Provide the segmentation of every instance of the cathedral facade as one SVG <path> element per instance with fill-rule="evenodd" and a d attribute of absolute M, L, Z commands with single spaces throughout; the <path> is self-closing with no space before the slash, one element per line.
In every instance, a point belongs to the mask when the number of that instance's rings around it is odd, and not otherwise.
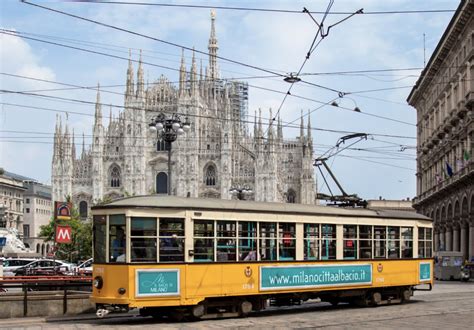
<path fill-rule="evenodd" d="M 209 52 L 209 63 L 204 71 L 201 63 L 199 71 L 193 51 L 191 67 L 187 70 L 184 53 L 181 62 L 178 87 L 162 75 L 155 83 L 145 84 L 141 56 L 138 65 L 136 79 L 131 59 L 128 66 L 123 108 L 117 118 L 111 116 L 106 128 L 103 118 L 104 108 L 98 88 L 91 147 L 86 149 L 84 141 L 81 154 L 76 154 L 74 137 L 67 124 L 63 124 L 59 118 L 56 125 L 52 166 L 53 201 L 64 200 L 65 196 L 70 196 L 75 204 L 79 206 L 81 216 L 86 217 L 88 208 L 95 203 L 125 196 L 167 193 L 168 167 L 168 145 L 148 129 L 150 123 L 160 113 L 167 115 L 177 114 L 191 123 L 191 129 L 171 144 L 171 194 L 179 196 L 231 199 L 236 197 L 230 192 L 233 187 L 245 187 L 251 189 L 252 193 L 245 196 L 247 200 L 315 204 L 316 187 L 314 173 L 311 128 L 309 117 L 306 126 L 301 118 L 299 137 L 284 140 L 282 122 L 273 118 L 270 109 L 270 118 L 262 122 L 261 109 L 250 122 L 247 115 L 248 85 L 243 82 L 220 79 L 217 58 L 218 44 L 215 31 L 215 16 L 211 14 L 211 30 L 208 48 Z"/>

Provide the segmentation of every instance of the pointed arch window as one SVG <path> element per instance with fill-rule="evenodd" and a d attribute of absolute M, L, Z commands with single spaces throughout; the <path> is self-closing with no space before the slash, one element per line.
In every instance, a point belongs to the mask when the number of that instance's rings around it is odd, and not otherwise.
<path fill-rule="evenodd" d="M 211 165 L 207 167 L 205 174 L 205 180 L 206 186 L 215 186 L 216 184 L 217 179 L 216 168 L 212 165 Z"/>
<path fill-rule="evenodd" d="M 296 192 L 292 189 L 290 189 L 287 194 L 287 203 L 296 203 Z"/>
<path fill-rule="evenodd" d="M 121 177 L 120 168 L 117 166 L 115 165 L 111 167 L 110 174 L 110 186 L 113 187 L 120 187 L 120 181 Z"/>
<path fill-rule="evenodd" d="M 81 201 L 79 204 L 79 208 L 80 218 L 84 219 L 87 218 L 88 214 L 88 206 L 86 201 Z"/>
<path fill-rule="evenodd" d="M 169 150 L 170 146 L 170 144 L 169 142 L 165 142 L 163 139 L 159 139 L 158 141 L 157 139 L 157 151 L 165 151 Z"/>
<path fill-rule="evenodd" d="M 156 175 L 156 193 L 159 194 L 167 194 L 168 192 L 168 175 L 166 174 L 167 173 L 161 172 Z"/>

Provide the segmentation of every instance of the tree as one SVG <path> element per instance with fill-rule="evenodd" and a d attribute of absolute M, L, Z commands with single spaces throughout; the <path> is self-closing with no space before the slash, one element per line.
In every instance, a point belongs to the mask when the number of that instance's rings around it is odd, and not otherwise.
<path fill-rule="evenodd" d="M 89 259 L 92 255 L 92 223 L 89 221 L 84 221 L 80 220 L 79 213 L 76 208 L 73 208 L 71 216 L 71 220 L 56 222 L 60 225 L 69 225 L 71 228 L 71 243 L 67 244 L 62 244 L 60 243 L 56 244 L 56 258 L 69 261 L 70 262 L 75 262 L 82 260 Z M 53 217 L 48 224 L 40 227 L 40 237 L 45 237 L 45 241 L 50 241 L 54 242 L 54 226 L 55 222 Z"/>

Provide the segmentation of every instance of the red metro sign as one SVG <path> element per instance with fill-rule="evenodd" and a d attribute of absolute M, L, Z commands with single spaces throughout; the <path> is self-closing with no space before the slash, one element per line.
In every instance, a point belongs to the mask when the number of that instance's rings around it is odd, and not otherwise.
<path fill-rule="evenodd" d="M 57 227 L 56 225 L 56 232 L 55 239 L 57 243 L 71 243 L 72 239 L 72 231 L 70 226 L 62 226 L 58 225 Z"/>

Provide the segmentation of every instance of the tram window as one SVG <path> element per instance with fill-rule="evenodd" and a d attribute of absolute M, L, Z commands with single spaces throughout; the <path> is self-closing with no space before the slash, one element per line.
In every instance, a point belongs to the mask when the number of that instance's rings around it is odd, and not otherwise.
<path fill-rule="evenodd" d="M 131 262 L 157 262 L 157 219 L 153 217 L 131 217 Z"/>
<path fill-rule="evenodd" d="M 279 238 L 278 242 L 279 248 L 279 260 L 295 260 L 296 256 L 295 249 L 295 223 L 279 223 Z"/>
<path fill-rule="evenodd" d="M 261 260 L 277 260 L 277 253 L 276 232 L 276 223 L 266 223 L 260 222 L 260 254 Z"/>
<path fill-rule="evenodd" d="M 322 236 L 321 243 L 321 259 L 324 260 L 336 259 L 336 225 L 322 224 L 321 227 L 321 232 Z"/>
<path fill-rule="evenodd" d="M 359 228 L 359 258 L 362 259 L 368 259 L 372 258 L 372 226 L 364 225 L 360 225 Z"/>
<path fill-rule="evenodd" d="M 131 262 L 156 262 L 157 257 L 156 238 L 133 237 L 131 240 Z"/>
<path fill-rule="evenodd" d="M 109 262 L 126 262 L 126 236 L 125 215 L 110 215 L 109 218 L 109 251 L 110 255 L 109 258 Z"/>
<path fill-rule="evenodd" d="M 184 219 L 178 218 L 159 218 L 159 258 L 160 262 L 171 262 L 184 261 Z"/>
<path fill-rule="evenodd" d="M 388 258 L 393 259 L 400 258 L 400 227 L 388 227 L 388 240 L 387 242 Z"/>
<path fill-rule="evenodd" d="M 238 241 L 239 261 L 257 261 L 257 242 L 256 238 L 257 234 L 257 222 L 238 222 L 238 233 L 239 239 Z"/>
<path fill-rule="evenodd" d="M 305 237 L 304 244 L 304 260 L 319 260 L 320 232 L 320 224 L 305 224 L 304 230 L 305 228 L 304 237 Z"/>
<path fill-rule="evenodd" d="M 95 215 L 93 218 L 93 229 L 94 255 L 94 259 L 96 263 L 102 263 L 106 262 L 106 216 L 102 215 Z"/>
<path fill-rule="evenodd" d="M 156 218 L 146 217 L 132 217 L 131 220 L 131 236 L 152 236 L 156 237 L 157 233 L 157 220 Z"/>
<path fill-rule="evenodd" d="M 384 226 L 374 226 L 374 257 L 377 258 L 385 258 L 386 256 L 386 227 Z"/>
<path fill-rule="evenodd" d="M 214 261 L 214 221 L 210 220 L 194 220 L 194 261 Z"/>
<path fill-rule="evenodd" d="M 344 225 L 343 228 L 343 258 L 346 259 L 356 259 L 357 257 L 357 226 L 355 225 Z"/>
<path fill-rule="evenodd" d="M 217 261 L 236 261 L 236 222 L 232 221 L 217 221 L 216 227 L 217 241 Z"/>
<path fill-rule="evenodd" d="M 412 258 L 413 256 L 413 228 L 411 227 L 403 227 L 401 228 L 402 248 L 402 257 L 405 258 Z"/>
<path fill-rule="evenodd" d="M 419 229 L 418 227 L 418 256 L 421 258 L 428 258 L 432 257 L 432 229 L 430 228 L 424 228 L 420 227 Z"/>

